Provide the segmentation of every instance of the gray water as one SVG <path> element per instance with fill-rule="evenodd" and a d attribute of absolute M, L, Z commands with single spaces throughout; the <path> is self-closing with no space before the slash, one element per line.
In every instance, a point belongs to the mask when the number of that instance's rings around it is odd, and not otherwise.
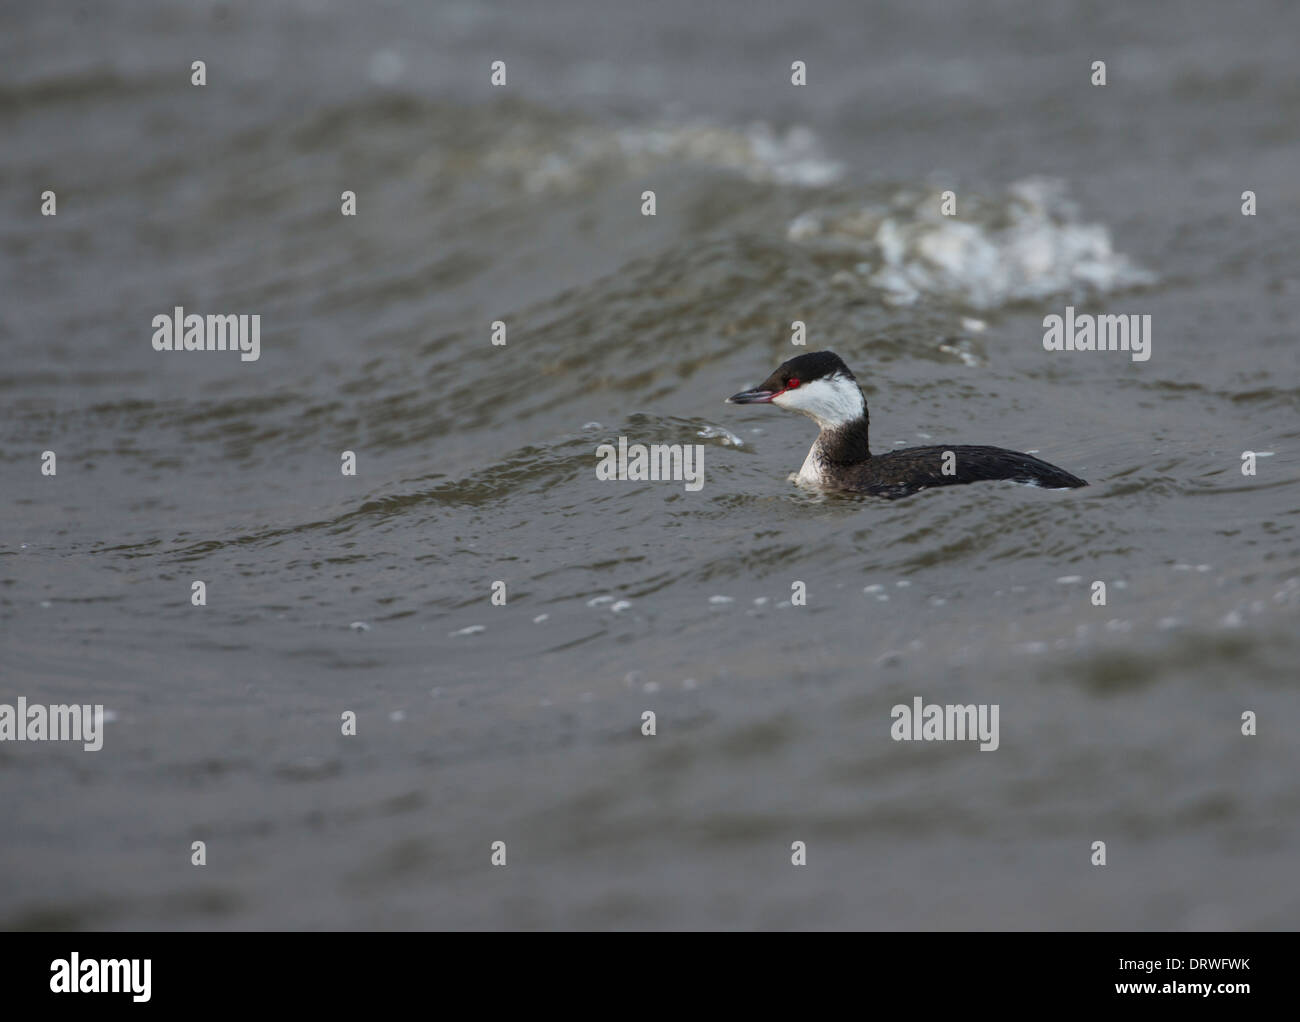
<path fill-rule="evenodd" d="M 25 928 L 1295 928 L 1300 845 L 1296 665 L 1300 660 L 1300 385 L 1292 303 L 1300 293 L 1298 11 L 1292 3 L 848 3 L 243 4 L 143 1 L 115 5 L 16 2 L 0 10 L 0 494 L 0 702 L 102 703 L 110 715 L 100 752 L 72 743 L 0 742 L 0 927 Z M 791 483 L 816 429 L 777 408 L 722 404 L 792 354 L 836 350 L 857 373 L 871 408 L 874 449 L 951 441 L 1026 449 L 1091 481 L 1076 492 L 986 482 L 893 501 L 806 493 Z M 153 351 L 153 316 L 185 311 L 261 315 L 261 357 Z M 1000 706 L 1000 746 L 891 740 L 892 706 L 924 701 Z M 1152 316 L 1152 356 L 1043 350 L 1043 316 L 1079 312 Z M 597 445 L 703 444 L 705 485 L 596 479 Z M 958 216 L 938 215 L 942 191 L 955 191 Z M 790 85 L 791 61 L 807 62 L 808 85 Z M 342 191 L 356 191 L 358 216 L 340 215 Z M 789 342 L 794 319 L 807 322 L 807 348 Z M 1269 452 L 1243 476 L 1242 452 Z"/>

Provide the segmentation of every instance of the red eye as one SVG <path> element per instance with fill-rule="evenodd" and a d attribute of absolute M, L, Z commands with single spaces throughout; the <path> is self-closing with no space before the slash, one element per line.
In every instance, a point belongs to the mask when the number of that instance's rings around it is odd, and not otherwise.
<path fill-rule="evenodd" d="M 792 389 L 797 389 L 800 385 L 800 380 L 796 378 L 792 378 L 787 381 L 786 388 L 787 390 Z"/>

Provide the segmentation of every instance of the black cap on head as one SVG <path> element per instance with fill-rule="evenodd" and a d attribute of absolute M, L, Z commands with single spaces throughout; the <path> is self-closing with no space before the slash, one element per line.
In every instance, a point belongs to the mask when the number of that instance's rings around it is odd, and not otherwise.
<path fill-rule="evenodd" d="M 766 403 L 771 401 L 772 397 L 780 394 L 794 387 L 832 376 L 840 375 L 856 382 L 855 377 L 842 360 L 832 351 L 820 351 L 800 355 L 785 362 L 757 387 L 727 399 L 730 403 Z"/>
<path fill-rule="evenodd" d="M 833 351 L 819 351 L 798 356 L 787 361 L 780 366 L 757 389 L 769 390 L 778 392 L 786 389 L 791 380 L 798 380 L 800 384 L 806 384 L 816 380 L 836 375 L 842 375 L 851 380 L 855 379 L 846 365 Z"/>
<path fill-rule="evenodd" d="M 791 378 L 796 378 L 805 383 L 818 379 L 835 375 L 843 375 L 850 379 L 856 379 L 843 361 L 834 352 L 827 350 L 800 355 L 783 363 L 772 375 L 772 379 L 780 378 L 783 383 Z"/>

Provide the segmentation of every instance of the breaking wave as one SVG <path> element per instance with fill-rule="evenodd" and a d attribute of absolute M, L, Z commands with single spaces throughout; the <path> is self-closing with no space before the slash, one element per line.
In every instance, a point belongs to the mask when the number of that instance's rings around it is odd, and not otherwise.
<path fill-rule="evenodd" d="M 1004 195 L 992 197 L 958 196 L 959 216 L 942 216 L 938 191 L 901 190 L 890 201 L 812 210 L 797 217 L 788 227 L 788 237 L 796 243 L 855 260 L 850 281 L 857 279 L 884 292 L 888 301 L 909 305 L 924 295 L 941 297 L 981 310 L 1063 294 L 1078 297 L 1151 284 L 1156 277 L 1114 249 L 1106 226 L 1082 221 L 1075 203 L 1068 198 L 1064 181 L 1032 177 L 1012 184 Z"/>

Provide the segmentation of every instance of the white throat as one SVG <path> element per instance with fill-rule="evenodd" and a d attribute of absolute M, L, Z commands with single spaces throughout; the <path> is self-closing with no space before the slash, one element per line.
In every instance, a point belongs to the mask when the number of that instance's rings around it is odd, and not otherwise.
<path fill-rule="evenodd" d="M 774 397 L 772 403 L 784 408 L 802 413 L 814 419 L 822 430 L 836 428 L 862 418 L 865 413 L 865 401 L 859 387 L 855 381 L 843 375 L 835 375 L 814 380 Z"/>

